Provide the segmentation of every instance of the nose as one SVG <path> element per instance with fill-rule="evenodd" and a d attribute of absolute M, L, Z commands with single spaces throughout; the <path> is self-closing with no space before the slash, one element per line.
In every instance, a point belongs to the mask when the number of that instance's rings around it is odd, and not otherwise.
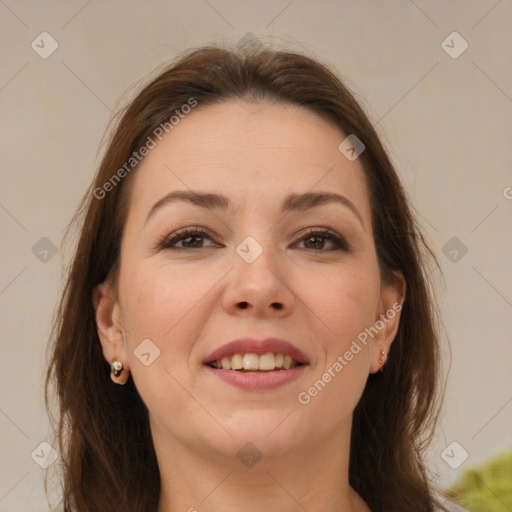
<path fill-rule="evenodd" d="M 291 268 L 287 269 L 284 261 L 278 262 L 274 253 L 269 249 L 265 249 L 254 261 L 249 262 L 240 257 L 238 253 L 234 252 L 234 269 L 229 273 L 230 279 L 223 296 L 223 308 L 230 314 L 240 314 L 264 317 L 273 316 L 287 316 L 293 311 L 296 300 L 295 294 L 291 287 Z"/>

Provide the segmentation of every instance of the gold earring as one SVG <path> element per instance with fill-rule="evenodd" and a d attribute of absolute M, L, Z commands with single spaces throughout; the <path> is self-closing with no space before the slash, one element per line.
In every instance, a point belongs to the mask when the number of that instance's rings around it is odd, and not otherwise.
<path fill-rule="evenodd" d="M 378 360 L 379 364 L 383 365 L 380 370 L 382 373 L 385 362 L 385 358 L 386 354 L 384 350 L 382 350 L 380 351 L 381 355 L 380 359 Z"/>
<path fill-rule="evenodd" d="M 120 376 L 123 369 L 123 365 L 120 361 L 116 360 L 110 364 L 112 374 L 116 377 L 118 377 Z"/>
<path fill-rule="evenodd" d="M 118 359 L 110 363 L 111 373 L 111 378 L 114 383 L 123 385 L 127 382 L 128 378 L 128 371 L 126 370 L 126 377 L 121 377 L 123 370 L 123 364 Z"/>

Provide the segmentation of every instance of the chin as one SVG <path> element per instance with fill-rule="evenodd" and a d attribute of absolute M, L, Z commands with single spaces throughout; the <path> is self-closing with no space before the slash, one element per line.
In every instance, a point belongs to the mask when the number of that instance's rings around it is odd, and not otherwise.
<path fill-rule="evenodd" d="M 255 451 L 259 450 L 263 456 L 272 457 L 278 457 L 302 448 L 309 437 L 306 422 L 300 420 L 299 413 L 288 410 L 279 409 L 263 411 L 259 409 L 239 411 L 235 411 L 228 417 L 215 416 L 231 436 L 221 428 L 215 430 L 215 439 L 210 439 L 214 448 L 230 455 L 238 456 L 240 450 Z"/>

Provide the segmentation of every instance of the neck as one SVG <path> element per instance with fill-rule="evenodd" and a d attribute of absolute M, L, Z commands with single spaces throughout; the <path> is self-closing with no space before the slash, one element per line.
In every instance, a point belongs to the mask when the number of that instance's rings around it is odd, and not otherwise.
<path fill-rule="evenodd" d="M 350 429 L 345 435 L 335 434 L 328 442 L 303 444 L 275 454 L 270 444 L 258 448 L 239 440 L 233 441 L 237 448 L 235 455 L 220 453 L 209 446 L 187 445 L 174 439 L 161 425 L 153 424 L 152 429 L 161 478 L 161 489 L 158 512 L 237 512 L 241 510 L 248 512 L 259 512 L 263 510 L 279 510 L 283 512 L 296 512 L 300 510 L 311 512 L 370 512 L 369 508 L 348 484 L 348 469 Z"/>

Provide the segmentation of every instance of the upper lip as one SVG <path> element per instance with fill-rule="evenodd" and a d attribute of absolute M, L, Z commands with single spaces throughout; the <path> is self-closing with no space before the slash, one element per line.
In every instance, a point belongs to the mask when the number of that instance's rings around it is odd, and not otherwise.
<path fill-rule="evenodd" d="M 299 363 L 305 364 L 309 363 L 307 357 L 296 347 L 289 342 L 278 338 L 267 338 L 262 340 L 258 340 L 253 338 L 244 338 L 231 341 L 217 349 L 205 358 L 203 364 L 209 364 L 215 361 L 222 359 L 222 357 L 230 357 L 237 353 L 240 354 L 252 353 L 260 355 L 267 353 L 280 353 L 290 356 Z"/>

